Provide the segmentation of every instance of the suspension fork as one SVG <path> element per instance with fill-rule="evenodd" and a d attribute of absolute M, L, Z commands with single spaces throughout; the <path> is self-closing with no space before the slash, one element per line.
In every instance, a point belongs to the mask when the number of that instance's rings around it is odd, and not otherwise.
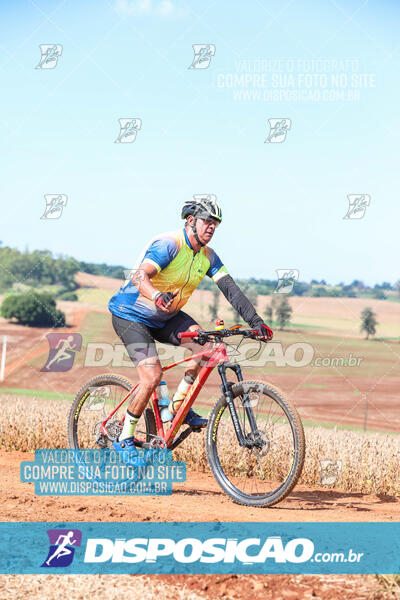
<path fill-rule="evenodd" d="M 239 365 L 226 362 L 218 366 L 218 371 L 220 375 L 222 382 L 220 387 L 227 401 L 237 438 L 240 446 L 247 446 L 234 403 L 232 391 L 233 382 L 228 382 L 226 378 L 226 370 L 230 369 L 234 371 L 239 382 L 243 381 L 242 371 Z M 258 430 L 252 409 L 248 400 L 248 393 L 243 393 L 243 405 L 248 418 L 252 433 L 256 433 Z"/>

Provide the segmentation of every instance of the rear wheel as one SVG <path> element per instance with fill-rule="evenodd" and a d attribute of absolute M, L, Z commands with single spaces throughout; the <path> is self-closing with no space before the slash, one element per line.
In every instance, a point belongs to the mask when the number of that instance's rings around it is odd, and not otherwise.
<path fill-rule="evenodd" d="M 206 433 L 206 451 L 212 471 L 217 481 L 224 491 L 237 503 L 249 506 L 267 507 L 277 503 L 287 496 L 296 484 L 301 474 L 305 456 L 305 441 L 302 423 L 295 407 L 276 389 L 262 381 L 252 381 L 237 383 L 231 387 L 237 414 L 247 446 L 240 446 L 238 441 L 228 405 L 225 397 L 220 398 L 211 412 Z M 253 428 L 248 420 L 254 416 Z"/>
<path fill-rule="evenodd" d="M 68 440 L 71 449 L 85 449 L 112 448 L 113 441 L 118 436 L 122 429 L 124 416 L 127 408 L 127 402 L 123 403 L 107 423 L 107 437 L 100 430 L 101 424 L 106 418 L 118 405 L 133 387 L 130 381 L 119 375 L 98 375 L 85 384 L 78 392 L 71 407 L 68 420 Z M 151 408 L 146 408 L 136 426 L 135 437 L 144 442 L 150 442 L 157 434 L 154 414 Z"/>

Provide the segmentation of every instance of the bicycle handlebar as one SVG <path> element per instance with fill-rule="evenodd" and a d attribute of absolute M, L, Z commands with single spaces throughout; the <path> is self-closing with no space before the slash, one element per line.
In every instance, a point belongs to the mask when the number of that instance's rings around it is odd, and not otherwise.
<path fill-rule="evenodd" d="M 178 337 L 179 339 L 186 338 L 191 338 L 199 336 L 197 331 L 189 331 L 187 332 L 178 333 Z"/>
<path fill-rule="evenodd" d="M 236 335 L 242 335 L 245 337 L 258 337 L 258 332 L 253 329 L 245 330 L 247 329 L 221 329 L 223 330 L 203 331 L 201 330 L 178 333 L 178 339 L 187 338 L 193 338 L 198 337 L 204 339 L 212 336 L 221 338 Z"/>

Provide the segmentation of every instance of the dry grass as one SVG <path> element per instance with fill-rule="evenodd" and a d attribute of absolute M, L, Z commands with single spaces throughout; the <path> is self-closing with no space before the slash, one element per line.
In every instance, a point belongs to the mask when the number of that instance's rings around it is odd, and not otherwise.
<path fill-rule="evenodd" d="M 400 583 L 400 575 L 391 575 L 377 574 L 375 576 L 379 583 L 385 587 L 387 589 L 393 592 L 397 592 L 397 594 L 399 593 Z M 399 597 L 398 594 L 397 597 Z"/>
<path fill-rule="evenodd" d="M 67 435 L 67 419 L 70 403 L 46 399 L 22 398 L 10 395 L 2 395 L 0 399 L 0 447 L 8 451 L 17 450 L 26 452 L 41 448 L 68 448 Z"/>
<path fill-rule="evenodd" d="M 306 429 L 306 457 L 300 483 L 309 486 L 320 485 L 321 469 L 320 461 L 329 459 L 341 462 L 342 467 L 334 484 L 329 486 L 330 489 L 339 489 L 350 492 L 369 493 L 400 496 L 400 483 L 398 475 L 400 471 L 400 437 L 381 433 L 367 434 L 345 431 L 336 431 L 319 427 Z M 186 460 L 189 469 L 205 472 L 210 470 L 206 459 L 203 436 L 191 435 L 174 453 L 174 460 Z M 232 445 L 227 437 L 224 450 L 224 468 L 228 466 L 230 473 L 239 475 L 241 451 L 236 444 Z M 279 470 L 283 473 L 288 468 L 289 454 L 283 449 L 280 454 L 272 451 L 275 471 Z"/>
<path fill-rule="evenodd" d="M 342 468 L 333 487 L 351 492 L 371 493 L 397 496 L 400 495 L 400 482 L 398 476 L 400 468 L 400 436 L 381 433 L 366 433 L 323 429 L 325 428 L 311 428 L 306 430 L 307 450 L 307 457 L 302 478 L 303 483 L 315 482 L 319 479 L 321 470 L 319 461 L 326 459 L 341 460 Z"/>
<path fill-rule="evenodd" d="M 398 477 L 400 470 L 400 437 L 382 433 L 366 434 L 354 432 L 326 429 L 319 427 L 306 429 L 306 460 L 300 482 L 308 486 L 320 485 L 321 468 L 320 461 L 328 459 L 341 461 L 342 467 L 334 484 L 329 487 L 351 492 L 371 493 L 400 496 L 400 481 Z M 67 417 L 70 406 L 67 402 L 29 398 L 17 398 L 8 394 L 1 397 L 0 432 L 0 448 L 7 450 L 32 451 L 39 448 L 67 448 Z M 200 472 L 209 472 L 209 466 L 206 458 L 203 434 L 192 434 L 183 444 L 174 451 L 174 460 L 185 460 L 189 470 Z M 242 475 L 251 468 L 254 473 L 254 466 L 243 462 L 243 454 L 238 445 L 232 442 L 232 435 L 227 435 L 221 439 L 224 466 L 231 474 Z M 271 451 L 263 460 L 263 474 L 256 471 L 257 476 L 261 478 L 269 477 L 268 460 L 274 464 L 274 473 L 284 473 L 290 465 L 290 455 L 282 443 L 276 443 L 276 452 L 271 445 Z M 272 455 L 273 461 L 267 458 Z"/>

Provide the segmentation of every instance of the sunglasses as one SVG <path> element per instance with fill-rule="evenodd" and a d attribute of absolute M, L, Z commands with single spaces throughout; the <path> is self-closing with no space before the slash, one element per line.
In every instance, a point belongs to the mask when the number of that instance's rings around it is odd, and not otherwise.
<path fill-rule="evenodd" d="M 220 224 L 220 222 L 213 218 L 206 219 L 202 218 L 201 219 L 206 226 L 212 225 L 216 225 L 215 226 L 216 229 Z"/>

